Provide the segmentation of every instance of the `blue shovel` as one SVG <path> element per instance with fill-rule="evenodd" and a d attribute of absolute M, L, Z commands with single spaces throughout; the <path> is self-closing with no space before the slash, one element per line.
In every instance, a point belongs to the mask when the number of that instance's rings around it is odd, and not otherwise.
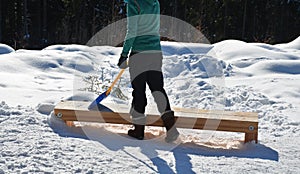
<path fill-rule="evenodd" d="M 121 77 L 125 70 L 126 69 L 121 69 L 121 70 L 116 78 L 108 89 L 108 90 L 101 94 L 90 104 L 88 108 L 89 110 L 94 108 L 98 107 L 99 103 L 107 97 L 111 93 L 112 89 L 116 83 Z"/>

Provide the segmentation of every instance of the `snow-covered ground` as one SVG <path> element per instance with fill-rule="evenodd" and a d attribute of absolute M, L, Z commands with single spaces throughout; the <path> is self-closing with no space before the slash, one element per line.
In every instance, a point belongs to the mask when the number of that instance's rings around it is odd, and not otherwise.
<path fill-rule="evenodd" d="M 107 46 L 99 47 L 90 47 L 79 45 L 54 45 L 40 51 L 22 50 L 14 50 L 5 45 L 0 46 L 0 64 L 0 173 L 129 173 L 274 173 L 299 173 L 300 151 L 299 141 L 300 107 L 300 37 L 290 43 L 271 45 L 259 43 L 247 43 L 235 40 L 228 40 L 211 45 L 163 42 L 165 86 L 171 101 L 172 106 L 189 108 L 220 109 L 236 111 L 259 112 L 259 144 L 252 143 L 242 144 L 244 134 L 235 133 L 180 129 L 181 141 L 176 144 L 166 144 L 163 139 L 163 128 L 147 127 L 146 141 L 138 141 L 127 137 L 126 133 L 130 126 L 102 124 L 81 124 L 82 128 L 78 127 L 69 128 L 52 114 L 54 106 L 62 100 L 92 100 L 97 96 L 94 91 L 104 92 L 106 88 L 119 71 L 116 65 L 121 49 Z M 124 103 L 129 105 L 131 97 L 131 91 L 128 72 L 126 72 L 118 86 L 114 91 L 104 102 Z M 152 99 L 149 103 L 150 107 L 155 106 Z M 150 99 L 151 94 L 147 92 Z"/>

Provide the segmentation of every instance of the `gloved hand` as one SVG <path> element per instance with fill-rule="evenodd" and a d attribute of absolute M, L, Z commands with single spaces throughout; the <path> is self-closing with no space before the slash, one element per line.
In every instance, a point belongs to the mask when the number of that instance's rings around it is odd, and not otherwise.
<path fill-rule="evenodd" d="M 128 57 L 126 55 L 126 57 L 121 55 L 119 59 L 119 60 L 118 64 L 117 64 L 119 68 L 124 69 L 126 69 L 128 67 L 127 60 Z"/>

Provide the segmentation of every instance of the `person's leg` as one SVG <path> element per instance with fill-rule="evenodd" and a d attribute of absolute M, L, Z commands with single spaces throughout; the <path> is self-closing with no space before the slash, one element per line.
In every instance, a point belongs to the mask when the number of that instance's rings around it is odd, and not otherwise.
<path fill-rule="evenodd" d="M 147 104 L 147 100 L 145 91 L 146 89 L 146 73 L 142 73 L 133 79 L 131 83 L 132 85 L 133 90 L 132 95 L 133 99 L 132 100 L 132 104 L 131 108 L 130 113 L 131 114 L 133 123 L 138 124 L 146 124 L 142 121 L 145 119 L 145 114 L 144 116 L 145 110 L 145 108 Z"/>
<path fill-rule="evenodd" d="M 147 84 L 148 84 L 153 96 L 156 103 L 159 111 L 161 114 L 161 119 L 162 119 L 167 130 L 167 134 L 166 139 L 165 137 L 166 142 L 171 142 L 175 141 L 178 137 L 179 133 L 175 125 L 175 120 L 174 113 L 171 109 L 168 97 L 163 87 L 163 76 L 161 72 L 155 71 L 151 71 L 147 72 Z"/>
<path fill-rule="evenodd" d="M 132 100 L 132 104 L 130 112 L 132 118 L 133 126 L 134 124 L 134 129 L 129 130 L 128 133 L 129 136 L 142 140 L 144 137 L 144 132 L 146 121 L 145 112 L 145 108 L 147 104 L 147 100 L 145 92 L 146 88 L 146 74 L 142 73 L 138 75 L 136 73 L 136 67 L 139 65 L 135 62 L 136 58 L 143 58 L 141 57 L 136 57 L 133 55 L 130 60 L 130 66 L 129 70 L 131 79 L 131 83 L 133 90 L 132 95 L 133 99 Z"/>
<path fill-rule="evenodd" d="M 174 115 L 174 111 L 170 111 L 172 110 L 166 112 L 161 115 L 161 119 L 163 120 L 164 126 L 165 126 L 167 131 L 167 135 L 165 139 L 166 142 L 172 142 L 176 140 L 179 136 L 179 133 L 175 124 L 176 122 Z"/>
<path fill-rule="evenodd" d="M 147 104 L 146 94 L 145 93 L 146 85 L 145 78 L 145 74 L 142 74 L 138 76 L 132 81 L 133 92 L 132 93 L 133 98 L 130 113 L 132 117 L 132 120 L 134 127 L 135 128 L 128 131 L 128 135 L 135 138 L 140 140 L 144 139 L 144 131 L 146 122 L 146 118 L 144 114 L 145 112 L 145 108 Z"/>
<path fill-rule="evenodd" d="M 158 109 L 161 114 L 161 119 L 162 119 L 167 130 L 167 134 L 166 139 L 165 137 L 166 142 L 171 142 L 175 141 L 178 137 L 179 133 L 176 127 L 175 122 L 174 112 L 171 109 L 169 99 L 164 88 L 164 84 L 163 75 L 161 70 L 161 66 L 156 68 L 158 70 L 160 69 L 160 71 L 149 71 L 147 73 L 147 83 L 151 91 L 158 108 Z M 153 60 L 158 61 L 162 61 L 162 57 L 161 54 L 154 54 Z M 161 63 L 157 63 L 158 66 Z"/>
<path fill-rule="evenodd" d="M 158 109 L 161 114 L 163 113 L 171 110 L 170 103 L 168 97 L 164 88 L 163 74 L 159 71 L 148 71 L 147 74 L 147 83 L 157 105 Z"/>

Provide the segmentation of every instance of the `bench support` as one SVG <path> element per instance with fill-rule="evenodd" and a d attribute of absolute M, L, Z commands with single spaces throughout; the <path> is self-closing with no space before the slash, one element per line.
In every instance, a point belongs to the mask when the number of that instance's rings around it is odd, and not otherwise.
<path fill-rule="evenodd" d="M 75 127 L 74 121 L 64 121 L 67 126 L 70 127 Z"/>
<path fill-rule="evenodd" d="M 257 132 L 255 133 L 245 133 L 245 138 L 244 143 L 246 143 L 250 142 L 255 141 L 255 143 L 258 143 L 258 133 Z"/>

